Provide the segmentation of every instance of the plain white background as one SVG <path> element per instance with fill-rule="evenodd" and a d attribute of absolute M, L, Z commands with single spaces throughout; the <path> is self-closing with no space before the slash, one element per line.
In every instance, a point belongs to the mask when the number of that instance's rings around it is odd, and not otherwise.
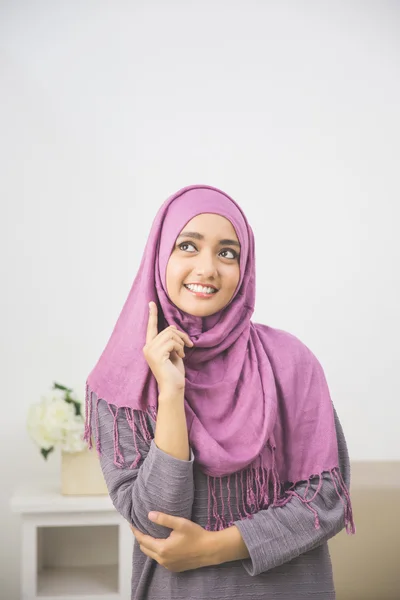
<path fill-rule="evenodd" d="M 221 187 L 241 204 L 256 234 L 258 291 L 254 320 L 292 332 L 311 348 L 323 365 L 353 460 L 399 460 L 399 278 L 400 5 L 397 1 L 277 2 L 256 0 L 195 2 L 180 0 L 112 1 L 4 0 L 0 3 L 1 331 L 0 539 L 1 600 L 18 599 L 19 521 L 9 510 L 9 497 L 20 481 L 59 474 L 59 455 L 53 454 L 46 464 L 25 433 L 27 407 L 48 393 L 54 380 L 74 388 L 82 398 L 86 377 L 104 348 L 132 284 L 153 217 L 164 199 L 185 184 L 205 183 Z"/>

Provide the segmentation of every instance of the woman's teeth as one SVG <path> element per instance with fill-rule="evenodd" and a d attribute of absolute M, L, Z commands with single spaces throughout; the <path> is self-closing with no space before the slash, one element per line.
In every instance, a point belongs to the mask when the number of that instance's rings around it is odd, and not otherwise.
<path fill-rule="evenodd" d="M 213 288 L 209 287 L 206 287 L 198 285 L 190 284 L 185 285 L 185 287 L 191 291 L 198 293 L 203 293 L 212 294 L 216 292 L 217 290 Z"/>

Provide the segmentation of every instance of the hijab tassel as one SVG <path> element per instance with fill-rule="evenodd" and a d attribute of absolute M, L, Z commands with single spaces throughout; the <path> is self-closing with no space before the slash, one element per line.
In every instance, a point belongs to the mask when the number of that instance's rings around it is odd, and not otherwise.
<path fill-rule="evenodd" d="M 349 534 L 356 534 L 356 529 L 354 521 L 351 501 L 350 497 L 349 492 L 345 484 L 339 469 L 335 468 L 330 471 L 331 478 L 333 483 L 335 487 L 336 492 L 341 501 L 344 506 L 345 524 L 346 532 Z M 339 491 L 338 484 L 340 488 Z M 344 499 L 342 496 L 343 493 Z"/>
<path fill-rule="evenodd" d="M 85 400 L 85 420 L 83 440 L 88 443 L 88 448 L 91 449 L 92 447 L 92 442 L 91 419 L 91 393 L 89 389 L 88 383 L 86 383 Z"/>
<path fill-rule="evenodd" d="M 113 428 L 114 450 L 114 465 L 121 469 L 124 465 L 124 458 L 120 450 L 119 444 L 118 421 L 117 423 L 119 409 L 120 408 L 116 407 L 115 414 L 110 404 L 107 404 L 108 408 L 113 417 Z"/>
<path fill-rule="evenodd" d="M 230 519 L 228 525 L 228 527 L 230 527 L 234 525 L 234 519 L 232 511 L 231 500 L 231 490 L 230 486 L 231 480 L 231 475 L 229 475 L 228 478 L 228 506 L 230 515 Z"/>
<path fill-rule="evenodd" d="M 134 446 L 136 454 L 136 458 L 131 464 L 129 468 L 132 469 L 136 469 L 142 457 L 142 456 L 138 448 L 137 441 L 137 436 L 138 432 L 137 427 L 134 421 L 134 414 L 132 409 L 126 408 L 125 411 L 128 424 L 132 432 L 133 436 Z"/>

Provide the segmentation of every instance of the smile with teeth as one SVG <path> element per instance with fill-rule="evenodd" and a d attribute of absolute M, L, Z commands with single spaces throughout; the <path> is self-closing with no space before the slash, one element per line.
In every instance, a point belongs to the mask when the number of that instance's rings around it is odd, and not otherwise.
<path fill-rule="evenodd" d="M 212 295 L 219 291 L 214 288 L 206 286 L 204 286 L 196 284 L 184 284 L 184 287 L 188 289 L 190 291 L 196 294 L 207 295 Z"/>

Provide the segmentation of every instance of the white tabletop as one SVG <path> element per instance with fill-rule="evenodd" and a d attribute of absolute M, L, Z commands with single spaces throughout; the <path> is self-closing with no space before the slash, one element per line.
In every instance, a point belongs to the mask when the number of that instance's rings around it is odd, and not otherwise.
<path fill-rule="evenodd" d="M 11 509 L 14 513 L 46 513 L 71 512 L 83 512 L 88 511 L 93 512 L 116 511 L 108 495 L 94 496 L 63 496 L 60 491 L 60 486 L 58 482 L 50 481 L 41 481 L 39 482 L 28 482 L 23 484 L 17 488 L 12 496 L 10 503 Z"/>

